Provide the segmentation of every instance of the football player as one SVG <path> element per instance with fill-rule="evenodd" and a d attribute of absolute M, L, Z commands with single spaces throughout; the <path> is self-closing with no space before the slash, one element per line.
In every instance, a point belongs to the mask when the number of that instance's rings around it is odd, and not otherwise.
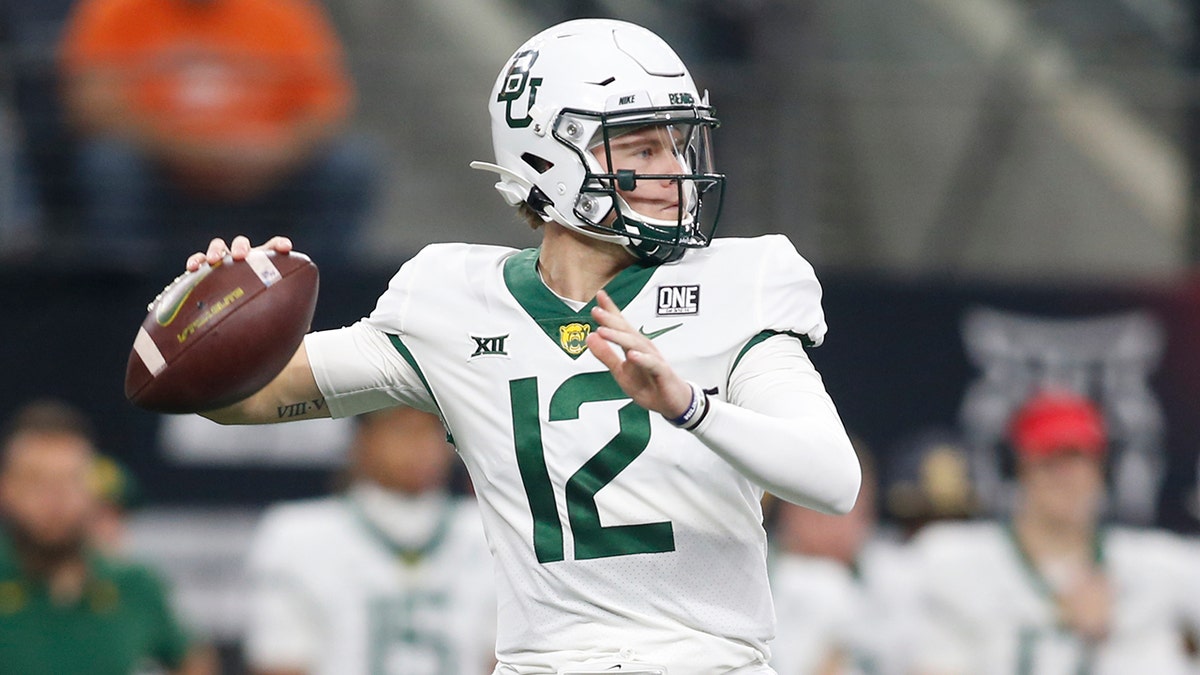
<path fill-rule="evenodd" d="M 1200 577 L 1195 554 L 1172 534 L 1100 525 L 1099 518 L 1104 492 L 1105 423 L 1098 408 L 1087 398 L 1065 391 L 1044 391 L 1033 396 L 1015 414 L 1008 437 L 1016 453 L 1020 491 L 1011 523 L 930 524 L 915 541 L 926 605 L 927 626 L 917 657 L 920 673 L 943 675 L 1113 673 L 1183 674 L 1189 672 L 1183 642 L 1184 627 L 1200 605 Z"/>
<path fill-rule="evenodd" d="M 470 472 L 497 565 L 499 618 L 498 673 L 583 673 L 619 669 L 625 673 L 766 673 L 774 620 L 765 562 L 766 543 L 759 500 L 764 489 L 790 501 L 827 512 L 849 512 L 859 488 L 860 470 L 840 418 L 805 350 L 822 342 L 826 330 L 816 276 L 785 236 L 713 240 L 725 177 L 713 169 L 709 135 L 719 122 L 675 52 L 653 32 L 618 20 L 576 20 L 550 28 L 520 46 L 500 72 L 489 99 L 496 162 L 473 165 L 500 175 L 496 190 L 542 231 L 541 247 L 528 250 L 461 244 L 429 245 L 401 268 L 369 317 L 348 328 L 311 334 L 276 381 L 241 404 L 205 414 L 224 424 L 273 422 L 285 417 L 345 416 L 402 404 L 439 414 Z M 227 255 L 244 258 L 251 244 L 240 236 L 228 246 L 219 238 L 188 260 L 189 270 Z M 276 237 L 265 246 L 286 253 L 291 241 Z"/>
<path fill-rule="evenodd" d="M 273 507 L 264 517 L 253 544 L 249 568 L 253 591 L 246 640 L 247 661 L 256 675 L 477 675 L 493 665 L 495 609 L 492 563 L 473 499 L 452 497 L 447 490 L 454 457 L 438 417 L 407 407 L 394 407 L 362 416 L 351 452 L 352 484 L 346 495 Z"/>

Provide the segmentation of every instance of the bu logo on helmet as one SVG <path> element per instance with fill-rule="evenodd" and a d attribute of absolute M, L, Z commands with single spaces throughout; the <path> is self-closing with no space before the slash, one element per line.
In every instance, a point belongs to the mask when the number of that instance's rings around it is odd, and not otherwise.
<path fill-rule="evenodd" d="M 506 121 L 511 128 L 524 128 L 529 126 L 532 121 L 532 117 L 529 113 L 535 103 L 537 90 L 542 82 L 542 78 L 529 78 L 529 72 L 540 53 L 536 50 L 526 50 L 517 53 L 514 57 L 496 102 L 506 102 Z M 514 118 L 512 108 L 514 101 L 520 100 L 525 94 L 528 89 L 528 98 L 525 117 Z"/>

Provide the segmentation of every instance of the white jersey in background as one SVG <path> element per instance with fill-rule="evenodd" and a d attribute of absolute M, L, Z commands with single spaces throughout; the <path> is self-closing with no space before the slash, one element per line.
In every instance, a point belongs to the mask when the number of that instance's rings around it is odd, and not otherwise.
<path fill-rule="evenodd" d="M 1183 628 L 1200 603 L 1200 563 L 1177 537 L 1163 532 L 1116 528 L 1102 529 L 1095 548 L 1098 565 L 1112 586 L 1114 602 L 1109 638 L 1099 644 L 1088 644 L 1060 626 L 1047 581 L 1027 561 L 1007 524 L 985 523 L 931 525 L 918 537 L 916 544 L 928 620 L 917 656 L 917 673 L 977 675 L 1183 675 L 1190 672 L 1183 641 Z"/>
<path fill-rule="evenodd" d="M 831 559 L 782 553 L 774 557 L 771 572 L 778 623 L 771 664 L 780 675 L 803 675 L 825 673 L 820 668 L 832 654 L 840 655 L 841 675 L 911 675 L 909 662 L 918 625 L 919 598 L 916 592 L 916 573 L 909 548 L 889 539 L 874 537 L 861 551 L 853 568 Z"/>
<path fill-rule="evenodd" d="M 771 578 L 778 621 L 776 638 L 772 646 L 771 666 L 781 675 L 817 675 L 824 672 L 831 658 L 838 657 L 848 666 L 846 675 L 858 675 L 850 655 L 850 646 L 856 620 L 864 614 L 866 602 L 848 567 L 833 559 L 782 553 L 772 561 Z"/>
<path fill-rule="evenodd" d="M 441 414 L 473 480 L 498 572 L 500 673 L 553 673 L 563 666 L 615 661 L 664 665 L 672 675 L 727 672 L 738 667 L 765 673 L 774 622 L 758 488 L 693 435 L 634 404 L 584 343 L 595 326 L 586 307 L 560 300 L 539 279 L 536 251 L 449 243 L 428 247 L 401 268 L 369 318 L 349 328 L 310 335 L 305 344 L 315 377 L 335 417 L 402 403 Z M 626 268 L 606 288 L 627 319 L 650 337 L 680 376 L 735 404 L 772 386 L 779 360 L 804 373 L 807 404 L 832 411 L 832 403 L 800 344 L 820 342 L 825 331 L 818 283 L 810 267 L 782 235 L 749 239 L 720 239 L 671 265 Z"/>
<path fill-rule="evenodd" d="M 250 554 L 251 608 L 245 646 L 247 664 L 256 669 L 296 671 L 311 675 L 477 675 L 490 669 L 493 659 L 495 607 L 492 563 L 473 500 L 434 496 L 410 499 L 386 511 L 388 518 L 383 522 L 372 513 L 371 491 L 358 489 L 349 496 L 280 505 L 267 510 Z"/>

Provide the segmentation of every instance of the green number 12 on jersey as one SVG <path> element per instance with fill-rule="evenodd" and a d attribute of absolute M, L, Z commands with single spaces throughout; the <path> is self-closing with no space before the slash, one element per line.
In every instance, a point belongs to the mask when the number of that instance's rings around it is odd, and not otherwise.
<path fill-rule="evenodd" d="M 564 492 L 574 545 L 574 558 L 580 560 L 644 553 L 668 552 L 675 549 L 672 525 L 669 521 L 629 525 L 602 526 L 594 497 L 646 449 L 650 439 L 649 412 L 630 401 L 618 410 L 619 432 L 566 481 Z M 563 530 L 546 464 L 539 410 L 538 379 L 531 377 L 510 381 L 514 437 L 518 466 L 533 518 L 533 544 L 538 561 L 542 564 L 564 560 Z M 578 419 L 583 403 L 629 399 L 608 371 L 575 374 L 556 389 L 550 399 L 549 422 Z"/>

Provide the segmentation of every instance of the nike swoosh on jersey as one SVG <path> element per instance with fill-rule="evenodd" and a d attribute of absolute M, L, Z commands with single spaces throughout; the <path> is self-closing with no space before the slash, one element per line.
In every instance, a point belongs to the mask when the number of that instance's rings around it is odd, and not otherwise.
<path fill-rule="evenodd" d="M 639 328 L 640 333 L 649 339 L 652 340 L 670 331 L 682 326 L 684 324 L 680 323 L 665 328 L 650 332 L 646 331 L 644 326 Z"/>

